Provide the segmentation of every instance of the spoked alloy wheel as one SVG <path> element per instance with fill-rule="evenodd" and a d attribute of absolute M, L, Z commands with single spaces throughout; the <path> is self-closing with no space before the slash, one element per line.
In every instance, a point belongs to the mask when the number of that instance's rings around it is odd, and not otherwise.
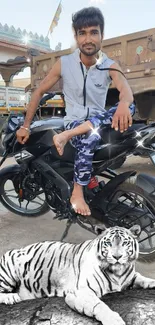
<path fill-rule="evenodd" d="M 20 197 L 20 195 L 14 185 L 16 181 L 16 185 L 17 184 L 19 179 L 19 174 L 15 174 L 17 175 L 12 176 L 12 179 L 3 179 L 1 182 L 1 189 L 3 185 L 3 194 L 0 195 L 0 202 L 10 211 L 16 214 L 23 216 L 29 216 L 36 217 L 44 214 L 49 211 L 49 208 L 47 204 L 45 199 L 45 195 L 42 189 L 40 187 L 37 195 L 28 193 L 25 192 L 23 198 Z"/>
<path fill-rule="evenodd" d="M 126 182 L 117 187 L 115 191 L 109 199 L 109 203 L 107 207 L 107 211 L 109 222 L 111 226 L 117 225 L 122 227 L 129 228 L 136 224 L 140 225 L 141 229 L 141 233 L 138 239 L 140 252 L 139 259 L 148 262 L 152 262 L 155 258 L 155 201 L 149 198 L 147 193 L 136 185 L 132 184 Z"/>

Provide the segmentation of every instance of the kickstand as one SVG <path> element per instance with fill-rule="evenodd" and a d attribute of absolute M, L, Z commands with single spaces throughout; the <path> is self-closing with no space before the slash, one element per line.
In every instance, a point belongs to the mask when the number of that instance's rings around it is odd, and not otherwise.
<path fill-rule="evenodd" d="M 67 237 L 69 230 L 73 222 L 73 221 L 68 219 L 67 221 L 65 230 L 60 240 L 63 241 L 65 237 L 66 238 Z"/>

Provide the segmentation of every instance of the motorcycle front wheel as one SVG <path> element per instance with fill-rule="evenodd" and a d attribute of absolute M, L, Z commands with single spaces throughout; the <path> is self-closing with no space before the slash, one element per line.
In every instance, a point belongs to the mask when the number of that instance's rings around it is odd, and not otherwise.
<path fill-rule="evenodd" d="M 20 173 L 18 173 L 9 176 L 9 180 L 7 177 L 2 179 L 1 182 L 1 190 L 0 201 L 5 208 L 12 212 L 21 216 L 32 217 L 37 217 L 42 215 L 48 212 L 50 209 L 46 201 L 45 196 L 45 195 L 42 189 L 39 189 L 37 196 L 36 194 L 32 195 L 27 192 L 27 194 L 24 193 L 24 197 L 22 199 L 20 193 L 18 190 L 18 185 L 20 182 Z"/>
<path fill-rule="evenodd" d="M 139 260 L 146 262 L 151 262 L 155 261 L 155 200 L 149 198 L 147 192 L 146 192 L 135 184 L 125 182 L 116 188 L 113 194 L 109 198 L 109 202 L 107 206 L 107 215 L 109 220 L 108 224 L 112 226 L 116 226 L 117 225 L 122 227 L 129 228 L 136 224 L 140 225 L 141 229 L 141 233 L 138 239 L 140 252 L 139 256 Z"/>

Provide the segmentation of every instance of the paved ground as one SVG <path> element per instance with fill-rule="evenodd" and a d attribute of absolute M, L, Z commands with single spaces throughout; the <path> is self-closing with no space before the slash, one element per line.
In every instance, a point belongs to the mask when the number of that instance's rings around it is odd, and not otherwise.
<path fill-rule="evenodd" d="M 60 239 L 64 229 L 65 223 L 64 221 L 53 220 L 54 213 L 50 212 L 40 217 L 36 218 L 31 218 L 21 217 L 16 215 L 9 212 L 0 204 L 0 255 L 9 249 L 16 248 L 38 241 L 47 240 Z M 121 171 L 129 170 L 136 170 L 139 172 L 145 172 L 155 176 L 155 168 L 152 164 L 149 159 L 141 159 L 138 157 L 130 157 L 121 169 Z M 73 242 L 78 242 L 95 237 L 90 233 L 81 228 L 77 225 L 73 225 L 66 240 Z M 137 262 L 137 270 L 143 274 L 151 277 L 155 278 L 155 263 L 147 264 Z M 13 159 L 8 159 L 5 164 L 7 165 L 14 162 Z"/>

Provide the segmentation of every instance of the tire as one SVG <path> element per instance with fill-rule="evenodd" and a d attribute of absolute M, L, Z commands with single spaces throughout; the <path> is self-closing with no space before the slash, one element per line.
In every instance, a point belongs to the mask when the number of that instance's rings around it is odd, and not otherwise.
<path fill-rule="evenodd" d="M 21 216 L 30 217 L 38 217 L 48 212 L 50 209 L 45 199 L 44 202 L 40 197 L 40 199 L 42 203 L 39 207 L 40 208 L 28 209 L 27 208 L 25 209 L 17 206 L 16 201 L 20 200 L 19 199 L 19 196 L 17 192 L 14 187 L 14 182 L 18 182 L 19 176 L 20 178 L 20 173 L 16 173 L 16 176 L 15 174 L 11 176 L 10 174 L 9 179 L 7 178 L 3 178 L 1 181 L 1 194 L 3 188 L 3 194 L 0 195 L 0 201 L 4 207 L 13 213 Z M 5 186 L 7 182 L 11 182 L 13 186 L 13 190 L 5 190 Z M 7 194 L 6 195 L 7 191 L 9 192 L 14 191 L 15 195 L 14 197 L 11 193 L 11 198 L 13 198 L 13 200 L 11 200 Z M 33 205 L 33 200 L 32 201 L 28 201 Z M 36 196 L 36 198 L 39 198 L 39 196 Z"/>
<path fill-rule="evenodd" d="M 119 198 L 119 192 L 126 193 L 130 195 L 136 194 L 135 195 L 137 196 L 137 200 L 143 205 L 143 203 L 148 211 L 145 216 L 144 213 L 144 209 L 139 206 L 138 209 L 140 208 L 142 214 L 140 218 L 139 216 L 139 219 L 135 221 L 134 218 L 138 219 L 137 218 L 137 211 L 135 217 L 133 214 L 134 209 L 130 208 L 130 213 L 124 217 L 126 220 L 122 222 L 122 219 L 118 225 L 127 227 L 128 228 L 135 224 L 139 224 L 144 230 L 144 231 L 142 231 L 138 239 L 140 247 L 139 260 L 143 261 L 144 262 L 151 262 L 155 261 L 155 201 L 154 199 L 149 197 L 147 192 L 146 192 L 135 184 L 131 184 L 127 182 L 126 182 L 118 186 L 115 191 L 109 199 L 110 204 L 111 203 L 116 203 L 117 199 Z M 142 242 L 143 242 L 143 245 L 147 245 L 149 241 L 148 238 L 146 241 L 142 241 L 145 238 L 143 238 L 145 231 L 149 231 L 153 234 L 152 239 L 154 243 L 152 248 L 148 248 L 142 249 Z M 140 196 L 144 200 L 144 201 L 140 200 Z M 127 209 L 126 208 L 126 213 L 128 213 Z M 152 218 L 154 219 L 152 222 Z M 151 222 L 151 226 L 149 225 Z"/>
<path fill-rule="evenodd" d="M 4 152 L 5 148 L 4 150 L 3 142 L 3 139 L 5 135 L 5 133 L 3 132 L 1 132 L 0 137 L 0 156 L 2 156 Z"/>

